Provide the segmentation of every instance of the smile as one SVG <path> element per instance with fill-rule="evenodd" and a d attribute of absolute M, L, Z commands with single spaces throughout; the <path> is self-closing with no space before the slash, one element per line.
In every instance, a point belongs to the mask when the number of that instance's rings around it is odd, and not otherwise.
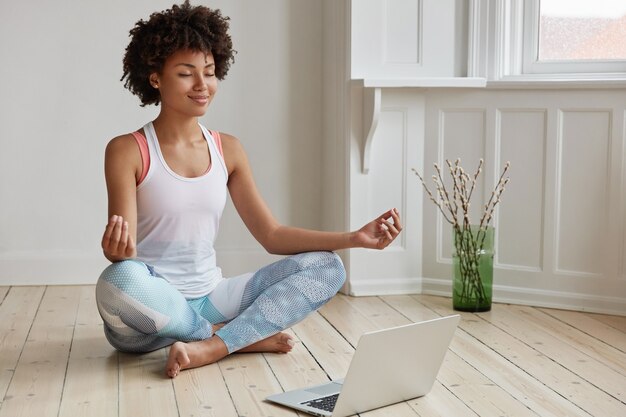
<path fill-rule="evenodd" d="M 199 96 L 188 96 L 190 99 L 199 104 L 204 104 L 208 103 L 209 99 L 209 97 L 205 95 L 201 95 Z"/>

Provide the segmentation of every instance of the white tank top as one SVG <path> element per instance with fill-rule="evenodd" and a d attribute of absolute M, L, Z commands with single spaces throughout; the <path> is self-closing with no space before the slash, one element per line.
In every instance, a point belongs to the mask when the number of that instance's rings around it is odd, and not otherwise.
<path fill-rule="evenodd" d="M 211 292 L 223 278 L 221 271 L 217 266 L 214 244 L 219 228 L 219 223 L 227 197 L 227 181 L 228 175 L 225 163 L 214 139 L 204 126 L 200 125 L 210 153 L 211 163 L 209 170 L 199 177 L 191 178 L 182 177 L 170 169 L 163 157 L 152 122 L 144 126 L 151 161 L 146 177 L 137 188 L 137 259 L 153 267 L 155 272 L 167 280 L 188 299 L 201 297 Z"/>

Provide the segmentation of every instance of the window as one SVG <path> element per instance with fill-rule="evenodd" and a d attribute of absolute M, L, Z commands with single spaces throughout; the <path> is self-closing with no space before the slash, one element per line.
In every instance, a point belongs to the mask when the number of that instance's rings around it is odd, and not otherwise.
<path fill-rule="evenodd" d="M 626 72 L 626 1 L 622 0 L 525 0 L 523 10 L 523 74 L 550 74 Z"/>

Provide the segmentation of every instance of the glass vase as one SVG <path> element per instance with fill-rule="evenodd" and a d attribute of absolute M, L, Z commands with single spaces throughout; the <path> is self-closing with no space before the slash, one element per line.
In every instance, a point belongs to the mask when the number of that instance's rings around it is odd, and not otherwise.
<path fill-rule="evenodd" d="M 475 312 L 482 312 L 491 310 L 492 298 L 494 246 L 494 227 L 481 227 L 477 225 L 466 225 L 453 228 L 454 250 L 452 257 L 454 273 L 453 282 L 453 308 L 458 311 Z"/>

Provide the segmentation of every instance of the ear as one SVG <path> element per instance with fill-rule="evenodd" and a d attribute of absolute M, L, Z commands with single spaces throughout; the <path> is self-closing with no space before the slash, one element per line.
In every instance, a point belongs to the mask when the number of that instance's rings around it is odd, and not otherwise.
<path fill-rule="evenodd" d="M 153 73 L 151 73 L 149 77 L 149 81 L 152 87 L 159 89 L 159 78 L 157 73 L 155 72 Z"/>

